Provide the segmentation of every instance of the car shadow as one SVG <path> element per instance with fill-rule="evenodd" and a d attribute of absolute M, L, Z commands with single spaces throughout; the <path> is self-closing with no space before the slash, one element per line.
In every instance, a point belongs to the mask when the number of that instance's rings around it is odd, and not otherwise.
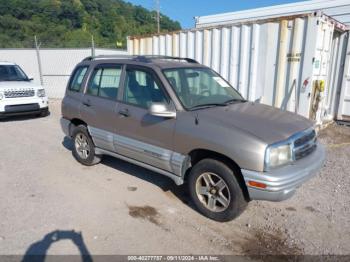
<path fill-rule="evenodd" d="M 159 187 L 165 192 L 170 192 L 177 198 L 182 202 L 194 210 L 196 210 L 192 203 L 191 203 L 189 195 L 186 189 L 186 184 L 178 186 L 169 178 L 165 176 L 147 169 L 128 162 L 120 159 L 105 155 L 100 163 L 127 174 L 138 178 L 153 184 Z M 64 137 L 62 144 L 67 150 L 72 151 L 73 147 L 73 140 L 67 137 Z"/>
<path fill-rule="evenodd" d="M 12 122 L 27 121 L 36 119 L 45 118 L 51 115 L 50 114 L 49 112 L 48 115 L 43 117 L 35 114 L 23 115 L 18 115 L 12 116 L 0 117 L 0 123 L 3 122 Z"/>
<path fill-rule="evenodd" d="M 89 251 L 86 246 L 84 242 L 83 237 L 81 232 L 77 232 L 73 230 L 57 230 L 47 234 L 40 240 L 30 245 L 26 251 L 23 257 L 22 262 L 44 262 L 46 259 L 47 253 L 51 245 L 58 241 L 65 240 L 70 240 L 78 248 L 81 257 L 81 261 L 88 262 L 92 262 L 93 260 Z"/>

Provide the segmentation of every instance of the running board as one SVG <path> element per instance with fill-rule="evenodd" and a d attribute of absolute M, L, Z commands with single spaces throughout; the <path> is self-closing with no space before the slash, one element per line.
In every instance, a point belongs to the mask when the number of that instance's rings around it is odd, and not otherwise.
<path fill-rule="evenodd" d="M 122 155 L 106 150 L 99 148 L 95 148 L 95 154 L 98 155 L 107 155 L 112 156 L 130 163 L 134 164 L 163 175 L 168 177 L 174 181 L 176 185 L 182 185 L 184 182 L 183 178 L 167 171 L 158 168 L 150 165 L 131 158 L 126 157 Z"/>

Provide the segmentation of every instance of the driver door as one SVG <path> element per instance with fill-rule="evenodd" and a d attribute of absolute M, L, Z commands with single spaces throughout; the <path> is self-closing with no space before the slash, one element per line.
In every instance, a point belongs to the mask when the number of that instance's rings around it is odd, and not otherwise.
<path fill-rule="evenodd" d="M 173 148 L 173 137 L 175 125 L 175 118 L 166 118 L 155 116 L 149 114 L 149 108 L 153 102 L 170 103 L 170 99 L 154 71 L 150 69 L 138 66 L 128 65 L 125 72 L 125 79 L 122 94 L 122 101 L 118 102 L 117 111 L 118 117 L 117 134 L 118 136 L 116 150 L 120 154 L 167 171 L 171 170 L 170 162 Z"/>

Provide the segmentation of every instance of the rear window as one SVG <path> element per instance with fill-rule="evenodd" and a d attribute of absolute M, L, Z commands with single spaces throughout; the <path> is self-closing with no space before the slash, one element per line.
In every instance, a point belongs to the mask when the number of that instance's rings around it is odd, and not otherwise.
<path fill-rule="evenodd" d="M 85 67 L 80 67 L 75 70 L 69 86 L 68 89 L 72 91 L 79 92 L 81 91 L 82 83 L 88 68 L 87 66 L 83 66 Z"/>
<path fill-rule="evenodd" d="M 116 99 L 118 92 L 120 81 L 122 70 L 122 65 L 114 65 L 112 66 L 95 68 L 90 80 L 87 90 L 87 94 L 101 97 L 111 99 Z"/>

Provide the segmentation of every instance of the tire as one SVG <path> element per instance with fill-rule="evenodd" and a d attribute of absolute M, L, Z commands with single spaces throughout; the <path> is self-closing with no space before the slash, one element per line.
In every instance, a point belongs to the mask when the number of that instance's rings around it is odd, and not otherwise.
<path fill-rule="evenodd" d="M 97 164 L 101 161 L 101 156 L 97 155 L 95 155 L 95 147 L 93 142 L 88 132 L 87 128 L 83 125 L 78 125 L 80 126 L 75 127 L 72 134 L 73 144 L 73 146 L 72 153 L 75 159 L 82 164 L 87 166 L 91 166 Z M 79 146 L 80 143 L 80 148 Z"/>
<path fill-rule="evenodd" d="M 190 196 L 196 208 L 205 216 L 216 221 L 223 222 L 230 221 L 237 217 L 243 212 L 247 205 L 242 189 L 237 181 L 234 172 L 236 172 L 223 163 L 217 160 L 208 158 L 200 161 L 196 164 L 194 166 L 190 172 L 188 182 Z"/>
<path fill-rule="evenodd" d="M 49 115 L 49 111 L 50 110 L 46 109 L 44 110 L 37 115 L 40 117 L 45 117 Z"/>

